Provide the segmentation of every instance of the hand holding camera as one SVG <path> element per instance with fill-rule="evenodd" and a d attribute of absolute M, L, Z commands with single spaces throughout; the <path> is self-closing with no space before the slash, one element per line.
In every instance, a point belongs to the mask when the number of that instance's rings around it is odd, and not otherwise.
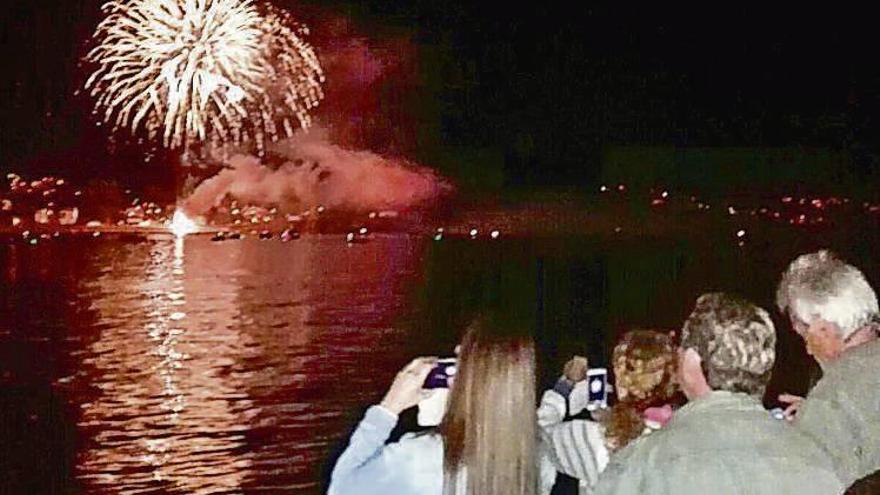
<path fill-rule="evenodd" d="M 578 414 L 585 409 L 592 411 L 600 410 L 606 408 L 608 404 L 608 395 L 611 389 L 608 379 L 607 368 L 590 368 L 587 358 L 575 355 L 564 365 L 562 377 L 554 389 L 566 398 L 568 404 L 569 414 L 574 415 Z"/>
<path fill-rule="evenodd" d="M 380 404 L 384 408 L 395 414 L 399 414 L 404 410 L 414 406 L 424 397 L 423 386 L 427 377 L 438 361 L 436 357 L 420 357 L 412 361 L 400 371 Z"/>
<path fill-rule="evenodd" d="M 457 358 L 445 358 L 437 360 L 433 368 L 426 377 L 423 388 L 429 390 L 438 389 L 442 388 L 446 389 L 450 388 L 454 379 L 457 369 Z"/>

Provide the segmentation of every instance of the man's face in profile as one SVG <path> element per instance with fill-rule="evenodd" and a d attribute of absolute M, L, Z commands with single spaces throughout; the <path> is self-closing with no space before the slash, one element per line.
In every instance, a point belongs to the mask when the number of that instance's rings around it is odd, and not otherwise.
<path fill-rule="evenodd" d="M 821 318 L 814 318 L 809 324 L 803 321 L 795 315 L 791 314 L 789 315 L 793 330 L 805 341 L 806 352 L 817 360 L 820 364 L 824 364 L 834 360 L 839 356 L 843 349 L 843 340 L 840 336 L 836 324 L 826 321 Z"/>

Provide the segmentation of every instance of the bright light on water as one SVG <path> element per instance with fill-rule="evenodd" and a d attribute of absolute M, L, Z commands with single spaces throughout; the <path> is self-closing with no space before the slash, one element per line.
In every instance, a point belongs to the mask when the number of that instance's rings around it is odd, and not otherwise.
<path fill-rule="evenodd" d="M 197 223 L 191 219 L 184 213 L 180 210 L 176 210 L 171 220 L 170 228 L 176 237 L 183 237 L 187 235 L 198 231 L 199 228 Z"/>

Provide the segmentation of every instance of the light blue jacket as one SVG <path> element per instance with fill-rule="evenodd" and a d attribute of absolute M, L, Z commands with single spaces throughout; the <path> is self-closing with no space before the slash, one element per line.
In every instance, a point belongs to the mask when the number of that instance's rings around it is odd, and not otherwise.
<path fill-rule="evenodd" d="M 396 415 L 379 406 L 371 406 L 353 434 L 348 447 L 338 460 L 332 474 L 328 495 L 443 495 L 443 439 L 437 434 L 406 434 L 397 442 L 385 444 L 398 419 Z M 549 462 L 541 462 L 541 494 L 548 494 L 552 488 L 556 474 Z M 458 491 L 462 493 L 463 483 L 458 483 Z"/>

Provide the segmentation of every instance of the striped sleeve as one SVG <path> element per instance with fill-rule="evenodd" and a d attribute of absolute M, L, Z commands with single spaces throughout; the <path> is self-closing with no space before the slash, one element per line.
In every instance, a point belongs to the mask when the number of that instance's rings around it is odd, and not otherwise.
<path fill-rule="evenodd" d="M 608 462 L 609 454 L 605 445 L 603 427 L 597 422 L 585 420 L 561 421 L 562 415 L 558 414 L 559 409 L 558 401 L 553 396 L 548 397 L 552 392 L 548 391 L 542 399 L 543 414 L 539 414 L 541 431 L 552 461 L 558 471 L 578 479 L 588 486 L 593 486 Z M 557 414 L 550 414 L 551 410 Z"/>

